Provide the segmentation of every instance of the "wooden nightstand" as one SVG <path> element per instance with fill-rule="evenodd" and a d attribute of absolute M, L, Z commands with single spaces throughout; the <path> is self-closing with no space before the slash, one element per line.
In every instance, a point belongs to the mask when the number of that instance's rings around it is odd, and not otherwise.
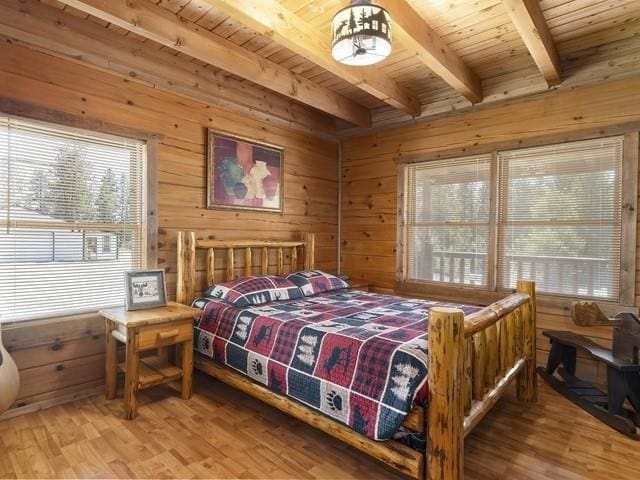
<path fill-rule="evenodd" d="M 119 369 L 125 373 L 125 389 L 124 396 L 126 419 L 133 419 L 137 413 L 137 390 L 147 388 L 182 378 L 182 399 L 191 398 L 192 390 L 193 358 L 193 320 L 201 311 L 172 301 L 165 307 L 133 311 L 126 311 L 124 307 L 101 310 L 100 315 L 106 319 L 106 399 L 114 399 L 117 392 L 117 373 Z M 170 364 L 167 358 L 167 347 L 182 344 L 182 359 L 180 367 Z M 117 341 L 123 342 L 126 346 L 125 363 L 117 364 Z M 154 349 L 158 350 L 158 355 L 140 358 L 140 352 Z"/>
<path fill-rule="evenodd" d="M 371 291 L 370 290 L 370 284 L 367 280 L 361 279 L 349 279 L 351 280 L 347 280 L 347 282 L 350 286 L 352 289 L 367 292 Z"/>

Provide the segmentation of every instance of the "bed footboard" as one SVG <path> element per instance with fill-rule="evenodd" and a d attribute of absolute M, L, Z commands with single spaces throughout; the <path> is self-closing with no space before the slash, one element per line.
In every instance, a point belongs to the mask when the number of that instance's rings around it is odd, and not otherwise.
<path fill-rule="evenodd" d="M 527 281 L 518 281 L 517 292 L 465 318 L 463 311 L 446 308 L 435 308 L 431 310 L 428 330 L 429 334 L 429 366 L 428 373 L 429 399 L 425 430 L 428 436 L 427 442 L 426 469 L 429 480 L 455 480 L 463 478 L 464 462 L 464 438 L 499 399 L 506 387 L 515 379 L 517 383 L 518 400 L 528 403 L 535 402 L 537 398 L 537 390 L 535 373 L 536 339 L 535 284 Z"/>

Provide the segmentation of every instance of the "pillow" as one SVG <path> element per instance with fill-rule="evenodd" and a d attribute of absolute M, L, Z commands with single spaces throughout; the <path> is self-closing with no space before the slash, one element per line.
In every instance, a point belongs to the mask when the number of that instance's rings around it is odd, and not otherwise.
<path fill-rule="evenodd" d="M 302 298 L 303 296 L 299 288 L 290 281 L 283 277 L 268 275 L 261 276 L 251 276 L 238 279 L 220 284 L 214 284 L 207 289 L 204 294 L 206 297 L 210 297 L 222 300 L 236 307 L 246 307 L 252 305 L 258 305 L 278 300 L 282 300 Z"/>
<path fill-rule="evenodd" d="M 317 270 L 305 270 L 288 275 L 286 278 L 299 287 L 304 296 L 311 296 L 320 293 L 349 288 L 349 285 L 343 280 L 333 275 Z"/>

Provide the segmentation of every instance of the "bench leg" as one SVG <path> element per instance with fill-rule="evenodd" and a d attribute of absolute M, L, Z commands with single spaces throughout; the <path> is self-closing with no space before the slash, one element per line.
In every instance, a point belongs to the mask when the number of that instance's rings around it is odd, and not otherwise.
<path fill-rule="evenodd" d="M 627 382 L 629 390 L 628 398 L 633 407 L 636 412 L 636 414 L 640 416 L 640 374 L 633 372 L 635 373 L 627 373 Z"/>
<path fill-rule="evenodd" d="M 575 348 L 552 340 L 551 346 L 551 350 L 549 355 L 546 370 L 546 374 L 552 375 L 561 363 L 569 375 L 575 376 L 576 370 L 576 357 L 577 353 Z"/>
<path fill-rule="evenodd" d="M 563 353 L 563 349 L 561 344 L 552 341 L 546 369 L 546 373 L 550 375 L 554 373 L 562 361 Z"/>
<path fill-rule="evenodd" d="M 575 376 L 576 372 L 576 361 L 577 353 L 576 348 L 570 346 L 564 345 L 563 348 L 563 353 L 562 362 L 566 370 L 571 376 Z"/>
<path fill-rule="evenodd" d="M 628 389 L 627 382 L 623 373 L 612 367 L 608 367 L 607 370 L 608 404 L 608 410 L 609 412 L 617 415 L 621 413 L 623 404 L 627 396 Z"/>

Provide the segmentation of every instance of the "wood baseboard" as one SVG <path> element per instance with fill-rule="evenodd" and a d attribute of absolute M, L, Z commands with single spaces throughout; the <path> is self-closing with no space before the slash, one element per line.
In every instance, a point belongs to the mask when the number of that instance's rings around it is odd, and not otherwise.
<path fill-rule="evenodd" d="M 98 395 L 104 393 L 104 382 L 102 379 L 97 385 L 95 381 L 85 389 L 73 391 L 72 392 L 38 400 L 19 407 L 12 407 L 0 416 L 0 421 L 26 414 L 32 413 L 58 405 L 71 402 L 80 399 Z"/>

